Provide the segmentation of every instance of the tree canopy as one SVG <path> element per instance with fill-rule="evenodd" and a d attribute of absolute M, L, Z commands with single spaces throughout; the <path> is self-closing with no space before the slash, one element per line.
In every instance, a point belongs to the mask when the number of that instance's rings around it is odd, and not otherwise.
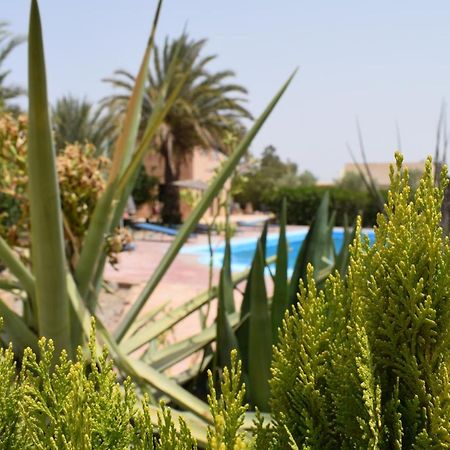
<path fill-rule="evenodd" d="M 19 45 L 25 41 L 24 36 L 13 36 L 8 30 L 8 23 L 0 20 L 0 109 L 7 109 L 14 110 L 18 108 L 10 104 L 10 101 L 25 93 L 25 91 L 21 86 L 10 84 L 6 84 L 6 79 L 9 75 L 11 71 L 3 68 L 5 61 L 12 51 Z"/>
<path fill-rule="evenodd" d="M 72 144 L 78 142 L 81 144 L 88 143 L 93 144 L 99 153 L 107 153 L 108 149 L 116 136 L 117 122 L 112 114 L 103 114 L 103 109 L 96 107 L 86 99 L 80 99 L 71 95 L 67 95 L 57 100 L 52 110 L 52 118 L 56 150 L 60 151 L 65 148 L 67 144 Z"/>
<path fill-rule="evenodd" d="M 241 118 L 250 119 L 251 115 L 243 105 L 247 91 L 241 85 L 228 81 L 236 76 L 232 70 L 214 71 L 210 69 L 212 62 L 216 59 L 215 55 L 202 56 L 207 40 L 194 40 L 184 34 L 175 40 L 166 39 L 163 46 L 156 46 L 149 69 L 142 110 L 140 130 L 143 131 L 160 94 L 165 89 L 168 96 L 174 92 L 178 83 L 182 82 L 181 88 L 173 105 L 166 117 L 151 145 L 151 151 L 160 153 L 164 161 L 164 175 L 162 195 L 163 209 L 163 220 L 170 223 L 176 223 L 180 221 L 178 189 L 172 183 L 179 179 L 181 165 L 196 146 L 218 150 L 224 153 L 228 152 L 228 142 L 230 134 L 242 134 Z M 105 80 L 117 89 L 121 92 L 104 99 L 102 103 L 120 114 L 124 113 L 135 77 L 127 71 L 119 70 L 112 77 Z M 172 71 L 175 74 L 171 82 L 167 82 Z"/>
<path fill-rule="evenodd" d="M 275 147 L 269 144 L 263 151 L 261 158 L 254 160 L 252 164 L 247 163 L 246 168 L 237 175 L 233 183 L 233 188 L 235 195 L 235 199 L 242 204 L 249 202 L 257 209 L 264 209 L 264 204 L 271 196 L 274 191 L 284 186 L 311 186 L 316 184 L 316 177 L 309 170 L 298 174 L 298 167 L 296 163 L 288 160 L 284 162 L 279 156 Z"/>

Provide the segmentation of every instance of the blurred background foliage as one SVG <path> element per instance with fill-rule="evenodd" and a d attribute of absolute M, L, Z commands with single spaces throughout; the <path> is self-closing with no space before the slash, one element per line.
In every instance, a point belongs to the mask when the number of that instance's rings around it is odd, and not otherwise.
<path fill-rule="evenodd" d="M 56 156 L 56 166 L 60 189 L 66 250 L 67 255 L 73 267 L 76 263 L 82 243 L 98 198 L 105 191 L 107 171 L 110 165 L 110 160 L 104 156 L 97 156 L 97 151 L 95 145 L 88 143 L 67 144 Z M 29 201 L 27 192 L 28 180 L 26 160 L 27 144 L 27 116 L 22 114 L 16 117 L 11 114 L 5 113 L 0 116 L 0 235 L 10 244 L 14 246 L 27 246 L 29 235 Z M 129 237 L 118 231 L 109 237 L 110 256 L 114 259 L 113 254 L 121 251 L 121 245 L 117 244 L 129 242 Z"/>

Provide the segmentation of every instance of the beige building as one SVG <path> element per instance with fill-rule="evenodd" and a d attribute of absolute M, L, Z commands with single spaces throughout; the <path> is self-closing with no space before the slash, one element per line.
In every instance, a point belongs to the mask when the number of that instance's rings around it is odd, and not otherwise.
<path fill-rule="evenodd" d="M 208 184 L 216 170 L 224 160 L 226 157 L 218 151 L 213 149 L 204 149 L 197 146 L 192 152 L 185 157 L 180 166 L 180 180 L 192 180 L 201 181 Z M 149 154 L 145 160 L 145 166 L 148 174 L 158 177 L 163 182 L 164 178 L 165 162 L 160 153 Z"/>
<path fill-rule="evenodd" d="M 392 163 L 384 162 L 377 163 L 369 162 L 368 165 L 371 174 L 378 186 L 382 188 L 388 188 L 390 185 L 390 180 L 389 176 L 390 172 L 390 167 Z M 408 168 L 409 172 L 417 172 L 422 173 L 425 165 L 425 161 L 420 161 L 418 162 L 403 162 L 403 166 Z M 352 163 L 347 163 L 341 172 L 340 177 L 342 178 L 347 173 L 358 173 L 358 169 L 356 164 Z M 365 174 L 366 173 L 365 166 L 361 163 L 362 164 L 358 164 Z"/>
<path fill-rule="evenodd" d="M 181 193 L 181 213 L 184 220 L 192 209 L 193 203 L 202 193 L 207 187 L 222 163 L 227 158 L 224 154 L 214 149 L 204 149 L 200 147 L 196 147 L 184 158 L 179 167 L 179 177 Z M 161 155 L 159 153 L 147 155 L 144 163 L 148 174 L 159 178 L 161 185 L 164 181 L 165 161 Z M 213 214 L 217 209 L 221 201 L 217 200 L 208 213 Z"/>

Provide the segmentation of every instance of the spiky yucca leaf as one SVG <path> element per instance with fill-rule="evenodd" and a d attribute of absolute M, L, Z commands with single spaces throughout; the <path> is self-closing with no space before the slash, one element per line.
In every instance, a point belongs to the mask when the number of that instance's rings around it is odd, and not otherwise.
<path fill-rule="evenodd" d="M 274 283 L 274 289 L 272 301 L 271 315 L 272 331 L 272 342 L 276 343 L 278 336 L 278 330 L 281 325 L 284 314 L 288 306 L 288 245 L 286 235 L 287 211 L 287 202 L 285 197 L 282 202 L 280 217 L 280 222 L 279 237 L 277 251 L 276 269 Z"/>
<path fill-rule="evenodd" d="M 39 334 L 55 340 L 58 350 L 72 349 L 69 304 L 65 282 L 65 274 L 66 264 L 64 252 L 61 206 L 55 161 L 55 154 L 52 137 L 47 96 L 46 75 L 42 33 L 39 10 L 37 1 L 33 0 L 31 4 L 29 28 L 28 65 L 29 116 L 27 161 L 29 181 L 32 268 L 35 279 L 35 304 Z"/>

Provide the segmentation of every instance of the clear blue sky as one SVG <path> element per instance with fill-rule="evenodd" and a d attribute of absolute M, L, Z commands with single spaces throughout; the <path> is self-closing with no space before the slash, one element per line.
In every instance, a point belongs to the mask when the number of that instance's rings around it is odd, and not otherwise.
<path fill-rule="evenodd" d="M 249 88 L 249 108 L 255 115 L 259 114 L 274 93 L 295 67 L 299 66 L 300 70 L 293 84 L 253 144 L 252 151 L 258 155 L 266 145 L 274 144 L 281 156 L 297 162 L 300 170 L 309 169 L 322 180 L 331 180 L 337 177 L 344 163 L 350 161 L 345 142 L 357 148 L 355 117 L 360 119 L 369 159 L 375 161 L 390 161 L 396 146 L 395 122 L 399 123 L 405 160 L 421 160 L 434 151 L 436 124 L 442 99 L 450 99 L 450 4 L 449 0 L 425 1 L 410 0 L 366 2 L 357 1 L 249 0 L 165 0 L 158 34 L 160 43 L 166 35 L 178 36 L 186 24 L 192 38 L 208 38 L 207 52 L 219 55 L 214 69 L 235 69 L 238 82 Z M 41 0 L 40 4 L 44 31 L 50 96 L 52 100 L 68 92 L 95 101 L 109 93 L 109 87 L 100 81 L 119 67 L 136 72 L 150 27 L 155 0 L 76 0 Z M 9 21 L 13 32 L 26 34 L 29 2 L 24 0 L 3 0 L 0 19 Z M 13 70 L 9 80 L 26 85 L 26 50 L 24 46 L 12 55 L 7 65 Z"/>

